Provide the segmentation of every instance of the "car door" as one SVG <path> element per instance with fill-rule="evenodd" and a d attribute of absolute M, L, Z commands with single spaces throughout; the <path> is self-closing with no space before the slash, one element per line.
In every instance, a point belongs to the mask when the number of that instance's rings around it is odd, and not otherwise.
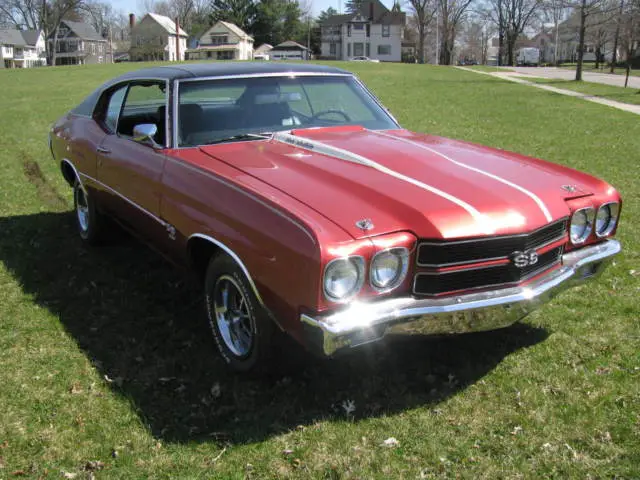
<path fill-rule="evenodd" d="M 169 92 L 165 81 L 134 81 L 113 91 L 104 114 L 109 131 L 98 148 L 97 157 L 97 179 L 103 185 L 104 198 L 103 205 L 121 221 L 143 238 L 154 242 L 161 236 L 167 236 L 167 227 L 160 217 L 161 178 L 165 160 L 166 105 Z M 134 129 L 141 125 L 154 125 L 158 133 L 150 139 L 134 139 Z M 117 120 L 113 121 L 117 111 Z"/>

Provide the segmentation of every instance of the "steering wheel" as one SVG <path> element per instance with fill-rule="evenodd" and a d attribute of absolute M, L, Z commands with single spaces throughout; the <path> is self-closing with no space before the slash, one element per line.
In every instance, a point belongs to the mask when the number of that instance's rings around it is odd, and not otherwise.
<path fill-rule="evenodd" d="M 344 112 L 340 110 L 331 109 L 329 110 L 321 111 L 316 113 L 312 116 L 310 120 L 314 120 L 319 119 L 319 117 L 330 114 L 337 114 L 342 116 L 347 122 L 351 122 L 351 118 Z"/>

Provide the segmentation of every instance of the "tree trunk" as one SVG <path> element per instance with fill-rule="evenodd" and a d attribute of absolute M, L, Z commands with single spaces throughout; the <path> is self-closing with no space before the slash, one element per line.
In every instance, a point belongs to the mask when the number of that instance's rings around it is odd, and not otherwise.
<path fill-rule="evenodd" d="M 556 15 L 555 22 L 555 33 L 554 54 L 554 65 L 557 66 L 559 65 L 558 57 L 558 53 L 559 31 L 559 21 Z"/>
<path fill-rule="evenodd" d="M 512 66 L 514 65 L 514 50 L 515 46 L 516 38 L 513 34 L 507 34 L 507 65 Z"/>
<path fill-rule="evenodd" d="M 504 45 L 504 30 L 500 28 L 499 35 L 499 42 L 497 60 L 497 66 L 501 66 L 502 64 L 502 60 Z"/>
<path fill-rule="evenodd" d="M 599 69 L 600 65 L 601 48 L 600 45 L 597 45 L 595 51 L 595 63 L 594 67 L 596 70 Z"/>
<path fill-rule="evenodd" d="M 58 31 L 58 27 L 56 27 L 51 48 L 52 52 L 51 53 L 51 66 L 56 66 L 57 54 L 57 49 Z"/>
<path fill-rule="evenodd" d="M 585 41 L 586 21 L 587 14 L 586 9 L 586 0 L 582 0 L 581 4 L 580 13 L 579 43 L 578 47 L 577 58 L 577 62 L 575 80 L 580 82 L 582 79 L 583 61 Z"/>
<path fill-rule="evenodd" d="M 419 18 L 418 25 L 418 62 L 423 65 L 424 61 L 424 45 L 425 41 L 424 34 L 424 30 L 425 26 L 423 21 Z"/>
<path fill-rule="evenodd" d="M 610 68 L 610 73 L 615 73 L 615 69 L 617 61 L 617 51 L 619 39 L 620 29 L 620 23 L 622 15 L 624 8 L 624 0 L 620 0 L 620 7 L 618 17 L 616 23 L 616 28 L 614 36 L 614 43 L 613 47 L 612 58 Z"/>

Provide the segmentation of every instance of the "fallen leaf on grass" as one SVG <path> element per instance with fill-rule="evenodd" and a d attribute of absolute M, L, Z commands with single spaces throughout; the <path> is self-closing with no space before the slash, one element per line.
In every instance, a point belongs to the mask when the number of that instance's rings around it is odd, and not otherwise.
<path fill-rule="evenodd" d="M 77 475 L 77 473 L 67 472 L 61 471 L 63 478 L 68 479 L 74 479 Z"/>
<path fill-rule="evenodd" d="M 611 372 L 611 368 L 607 367 L 597 367 L 595 373 L 599 375 L 609 374 Z"/>
<path fill-rule="evenodd" d="M 284 449 L 282 452 L 283 455 L 286 456 L 293 454 L 293 450 L 289 449 Z"/>
<path fill-rule="evenodd" d="M 212 386 L 210 391 L 213 398 L 218 398 L 220 397 L 222 393 L 221 391 L 221 387 L 219 382 L 217 382 Z"/>
<path fill-rule="evenodd" d="M 630 270 L 629 273 L 630 275 L 635 276 L 640 276 L 640 272 L 635 270 Z"/>
<path fill-rule="evenodd" d="M 83 390 L 81 386 L 78 382 L 76 382 L 70 387 L 69 392 L 72 394 L 78 394 L 83 393 Z"/>
<path fill-rule="evenodd" d="M 26 476 L 27 474 L 25 470 L 17 470 L 11 473 L 13 474 L 11 475 L 16 476 Z"/>
<path fill-rule="evenodd" d="M 523 430 L 521 426 L 515 426 L 513 430 L 511 431 L 511 435 L 515 435 L 514 436 L 522 432 Z"/>
<path fill-rule="evenodd" d="M 383 441 L 383 443 L 379 446 L 382 446 L 390 448 L 394 448 L 399 446 L 400 445 L 399 441 L 395 438 L 394 437 L 390 437 Z"/>
<path fill-rule="evenodd" d="M 87 471 L 94 471 L 101 470 L 104 468 L 105 464 L 101 461 L 95 460 L 97 461 L 88 461 L 84 466 L 84 470 Z"/>

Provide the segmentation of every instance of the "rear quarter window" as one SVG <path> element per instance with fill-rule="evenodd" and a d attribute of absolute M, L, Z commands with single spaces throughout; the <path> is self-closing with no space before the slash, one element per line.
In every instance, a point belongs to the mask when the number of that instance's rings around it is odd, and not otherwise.
<path fill-rule="evenodd" d="M 100 95 L 100 91 L 96 90 L 83 100 L 79 105 L 72 109 L 70 113 L 77 115 L 79 115 L 91 117 L 95 108 L 98 99 Z"/>

